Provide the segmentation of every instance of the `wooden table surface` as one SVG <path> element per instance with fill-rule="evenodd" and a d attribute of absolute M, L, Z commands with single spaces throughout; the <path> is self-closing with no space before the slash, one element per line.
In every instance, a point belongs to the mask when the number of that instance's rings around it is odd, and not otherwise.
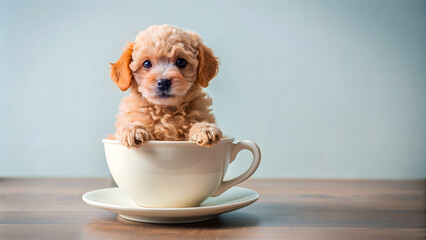
<path fill-rule="evenodd" d="M 125 220 L 110 212 L 87 205 L 81 199 L 81 195 L 90 190 L 113 186 L 111 179 L 16 179 L 0 178 L 0 239 L 58 239 L 62 240 L 69 239 L 193 239 L 337 239 L 404 239 L 426 239 L 425 226 L 426 181 L 366 181 L 332 180 L 250 180 L 240 185 L 252 189 L 260 193 L 260 199 L 252 205 L 234 212 L 224 214 L 213 220 L 200 223 L 176 225 L 162 225 L 138 223 Z"/>

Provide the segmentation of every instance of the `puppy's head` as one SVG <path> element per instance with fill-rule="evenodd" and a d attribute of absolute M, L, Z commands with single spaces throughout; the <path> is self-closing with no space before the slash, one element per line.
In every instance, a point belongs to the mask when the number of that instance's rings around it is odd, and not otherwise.
<path fill-rule="evenodd" d="M 210 81 L 217 73 L 219 64 L 218 60 L 213 54 L 212 50 L 203 44 L 201 39 L 196 33 L 168 25 L 161 25 L 159 26 L 152 26 L 138 34 L 134 43 L 129 43 L 129 46 L 125 48 L 121 57 L 116 63 L 112 64 L 111 72 L 111 76 L 114 81 L 121 90 L 125 91 L 134 83 L 136 83 L 137 89 L 145 99 L 155 104 L 166 105 L 178 105 L 191 90 L 194 85 L 198 84 L 203 87 L 207 87 Z"/>

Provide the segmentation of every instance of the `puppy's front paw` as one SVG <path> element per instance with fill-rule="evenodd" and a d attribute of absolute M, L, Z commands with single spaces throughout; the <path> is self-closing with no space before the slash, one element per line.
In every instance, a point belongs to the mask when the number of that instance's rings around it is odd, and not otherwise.
<path fill-rule="evenodd" d="M 141 144 L 150 139 L 150 135 L 149 133 L 144 126 L 138 123 L 133 123 L 126 126 L 121 127 L 117 132 L 116 136 L 119 141 L 126 147 L 128 148 L 132 148 L 139 147 Z"/>
<path fill-rule="evenodd" d="M 200 122 L 202 123 L 198 123 L 194 124 L 190 130 L 189 135 L 189 140 L 192 141 L 196 142 L 198 145 L 202 146 L 209 147 L 218 142 L 222 137 L 222 133 L 220 129 L 214 124 L 209 123 L 205 122 Z"/>

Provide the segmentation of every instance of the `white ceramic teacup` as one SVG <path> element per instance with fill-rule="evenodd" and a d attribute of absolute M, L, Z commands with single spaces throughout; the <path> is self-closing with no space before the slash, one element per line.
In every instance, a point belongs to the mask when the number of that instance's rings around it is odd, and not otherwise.
<path fill-rule="evenodd" d="M 260 162 L 261 155 L 259 147 L 252 141 L 246 140 L 233 144 L 234 138 L 225 138 L 210 148 L 197 146 L 194 142 L 184 141 L 150 141 L 135 149 L 129 149 L 120 144 L 117 140 L 111 140 L 103 139 L 108 166 L 113 178 L 119 187 L 139 206 L 165 208 L 192 207 L 198 206 L 206 199 L 211 196 L 218 196 L 231 187 L 244 181 L 255 172 Z M 235 158 L 239 151 L 244 149 L 251 151 L 253 155 L 253 160 L 250 167 L 242 174 L 230 180 L 224 181 L 223 178 L 229 165 Z"/>

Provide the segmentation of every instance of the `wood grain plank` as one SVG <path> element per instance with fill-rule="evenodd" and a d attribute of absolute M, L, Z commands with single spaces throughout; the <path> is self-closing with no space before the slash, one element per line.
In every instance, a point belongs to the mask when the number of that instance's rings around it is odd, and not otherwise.
<path fill-rule="evenodd" d="M 174 239 L 178 238 L 189 239 L 325 239 L 426 239 L 426 181 L 395 181 L 325 180 L 261 179 L 250 180 L 240 185 L 258 191 L 261 195 L 259 201 L 252 205 L 234 212 L 225 214 L 213 220 L 200 223 L 177 225 L 162 225 L 138 223 L 125 220 L 112 213 L 87 205 L 81 199 L 81 195 L 87 191 L 115 185 L 111 179 L 0 179 L 0 239 L 141 239 Z"/>

